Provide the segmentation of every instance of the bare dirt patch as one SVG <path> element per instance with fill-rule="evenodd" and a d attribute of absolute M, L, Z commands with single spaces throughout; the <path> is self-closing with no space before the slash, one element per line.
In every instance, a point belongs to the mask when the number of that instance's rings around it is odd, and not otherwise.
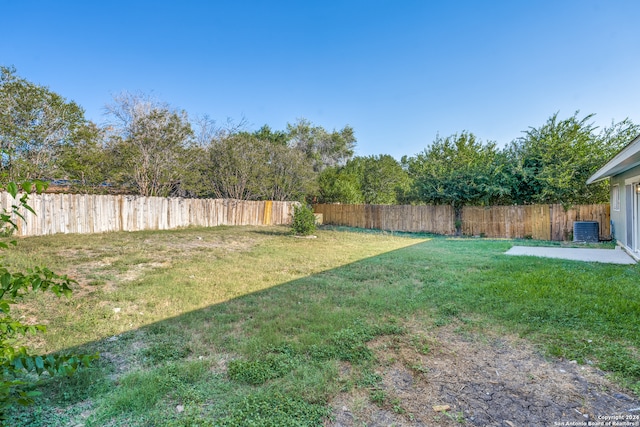
<path fill-rule="evenodd" d="M 506 426 L 544 426 L 559 423 L 566 425 L 585 425 L 589 422 L 602 421 L 601 417 L 618 415 L 634 417 L 640 414 L 640 401 L 629 393 L 612 384 L 603 373 L 591 366 L 582 366 L 570 361 L 547 361 L 528 344 L 514 337 L 491 337 L 456 333 L 452 325 L 425 332 L 413 331 L 402 337 L 384 337 L 369 343 L 382 365 L 377 372 L 382 378 L 381 383 L 369 390 L 356 388 L 350 392 L 339 395 L 332 403 L 335 419 L 325 425 L 334 427 L 351 426 Z"/>
<path fill-rule="evenodd" d="M 191 253 L 201 251 L 221 250 L 225 253 L 239 252 L 249 250 L 257 244 L 257 240 L 251 236 L 231 235 L 222 235 L 214 234 L 206 230 L 201 233 L 193 232 L 179 236 L 175 235 L 170 239 L 162 240 L 158 237 L 148 238 L 144 240 L 143 245 L 146 248 L 151 247 L 156 250 L 160 249 L 170 253 L 172 256 L 185 257 L 189 256 Z"/>

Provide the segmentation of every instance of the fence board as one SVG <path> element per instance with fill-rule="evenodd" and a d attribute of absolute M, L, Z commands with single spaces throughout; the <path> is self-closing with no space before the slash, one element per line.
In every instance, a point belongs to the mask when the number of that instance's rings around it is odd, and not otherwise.
<path fill-rule="evenodd" d="M 395 231 L 426 232 L 441 234 L 452 234 L 455 230 L 453 216 L 453 208 L 449 206 L 437 206 L 427 205 L 421 206 L 365 205 L 319 204 L 314 206 L 314 212 L 323 214 L 323 224 Z"/>
<path fill-rule="evenodd" d="M 17 236 L 31 236 L 61 233 L 95 233 L 113 231 L 163 230 L 189 226 L 248 225 L 286 225 L 291 223 L 294 202 L 225 200 L 221 199 L 192 199 L 149 197 L 118 195 L 48 194 L 30 195 L 29 204 L 36 212 L 36 216 L 24 209 L 19 210 L 27 221 L 23 221 L 14 216 L 14 220 L 18 225 Z M 11 212 L 11 206 L 17 203 L 7 192 L 0 192 L 0 207 Z"/>
<path fill-rule="evenodd" d="M 146 229 L 168 229 L 192 225 L 203 226 L 232 225 L 268 225 L 291 224 L 293 202 L 166 198 L 117 195 L 87 195 L 44 194 L 30 196 L 30 205 L 36 211 L 37 217 L 27 211 L 21 211 L 27 222 L 18 221 L 18 236 L 27 236 L 60 233 L 93 233 L 109 231 L 134 231 Z M 466 235 L 482 235 L 489 237 L 524 238 L 528 237 L 544 240 L 567 240 L 572 238 L 574 221 L 599 221 L 600 238 L 607 239 L 611 236 L 609 204 L 575 206 L 565 210 L 561 205 L 499 206 L 489 207 L 464 207 L 462 213 L 462 232 Z M 452 206 L 410 205 L 401 206 L 379 205 L 352 205 L 327 204 L 314 206 L 315 212 L 323 214 L 324 223 L 394 231 L 427 232 L 450 235 L 455 233 L 455 216 Z M 9 211 L 15 202 L 8 193 L 4 192 L 0 194 L 0 205 Z"/>
<path fill-rule="evenodd" d="M 570 207 L 566 209 L 561 205 L 551 205 L 552 240 L 572 240 L 573 236 L 573 223 L 576 221 L 597 221 L 599 224 L 599 236 L 602 240 L 611 238 L 610 222 L 610 204 L 602 204 L 580 205 Z"/>
<path fill-rule="evenodd" d="M 539 240 L 568 240 L 572 238 L 573 225 L 574 221 L 598 221 L 600 225 L 600 238 L 605 239 L 610 238 L 610 213 L 608 204 L 580 205 L 567 210 L 560 205 L 493 206 L 489 207 L 465 206 L 462 211 L 462 226 L 461 230 L 464 235 L 498 238 L 531 238 Z M 323 214 L 324 223 L 336 225 L 394 231 L 428 232 L 447 235 L 455 234 L 455 216 L 453 207 L 444 205 L 438 206 L 424 205 L 412 206 L 319 204 L 314 206 L 314 212 Z"/>

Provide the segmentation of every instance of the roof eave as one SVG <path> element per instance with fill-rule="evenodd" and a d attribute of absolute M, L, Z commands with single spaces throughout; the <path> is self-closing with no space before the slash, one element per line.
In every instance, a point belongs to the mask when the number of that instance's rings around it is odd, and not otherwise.
<path fill-rule="evenodd" d="M 589 178 L 586 182 L 588 184 L 599 182 L 637 166 L 640 165 L 640 135 L 635 138 L 607 163 Z"/>

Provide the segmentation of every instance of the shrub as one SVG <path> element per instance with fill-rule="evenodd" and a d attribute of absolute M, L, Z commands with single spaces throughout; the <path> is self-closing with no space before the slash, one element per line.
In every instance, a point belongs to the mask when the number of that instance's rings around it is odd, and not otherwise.
<path fill-rule="evenodd" d="M 311 207 L 306 205 L 294 205 L 294 210 L 292 224 L 292 230 L 294 234 L 299 235 L 306 236 L 311 235 L 315 231 L 316 227 L 315 220 L 315 216 L 313 211 Z"/>
<path fill-rule="evenodd" d="M 58 354 L 40 355 L 33 355 L 23 346 L 19 346 L 20 338 L 30 333 L 44 332 L 46 328 L 42 325 L 25 324 L 12 316 L 11 305 L 18 303 L 28 292 L 51 291 L 57 296 L 72 294 L 70 285 L 78 283 L 65 275 L 59 275 L 44 267 L 35 267 L 23 272 L 11 272 L 0 262 L 0 370 L 2 374 L 0 381 L 0 426 L 5 426 L 7 410 L 16 405 L 26 406 L 32 404 L 35 397 L 41 393 L 30 388 L 34 383 L 33 373 L 37 376 L 52 376 L 72 375 L 79 366 L 88 366 L 98 355 L 62 355 Z M 20 211 L 22 208 L 35 213 L 27 203 L 28 197 L 34 188 L 38 194 L 44 190 L 44 183 L 25 181 L 19 185 L 13 182 L 6 183 L 5 190 L 10 193 L 17 202 L 9 210 L 0 208 L 0 229 L 2 235 L 6 235 L 5 230 L 18 228 L 12 216 L 24 219 Z M 10 244 L 15 245 L 15 241 L 8 242 L 0 241 L 0 249 L 8 249 Z M 25 191 L 18 200 L 19 189 Z"/>

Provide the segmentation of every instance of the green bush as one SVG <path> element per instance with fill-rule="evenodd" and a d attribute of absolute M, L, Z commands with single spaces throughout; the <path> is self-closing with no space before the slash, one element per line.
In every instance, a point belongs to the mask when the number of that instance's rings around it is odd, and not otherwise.
<path fill-rule="evenodd" d="M 315 231 L 316 227 L 315 220 L 315 216 L 313 210 L 310 206 L 304 205 L 294 205 L 294 210 L 292 224 L 292 229 L 293 233 L 297 235 L 306 236 L 311 235 Z"/>

